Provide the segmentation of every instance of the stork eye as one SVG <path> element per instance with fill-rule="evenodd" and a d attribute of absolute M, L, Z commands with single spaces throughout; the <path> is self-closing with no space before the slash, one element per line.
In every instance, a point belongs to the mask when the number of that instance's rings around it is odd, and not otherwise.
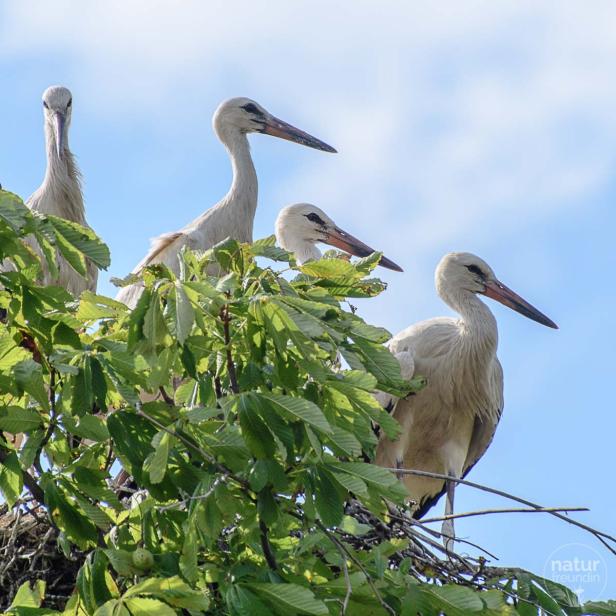
<path fill-rule="evenodd" d="M 49 109 L 48 105 L 46 101 L 43 101 L 43 105 L 45 109 Z"/>
<path fill-rule="evenodd" d="M 249 103 L 241 107 L 245 110 L 245 111 L 259 115 L 261 115 L 261 114 L 260 110 L 256 107 L 256 105 L 252 103 Z"/>
<path fill-rule="evenodd" d="M 474 265 L 470 265 L 466 266 L 468 270 L 472 273 L 484 278 L 485 276 L 484 272 L 477 266 L 473 264 Z"/>
<path fill-rule="evenodd" d="M 70 99 L 69 100 L 67 104 L 67 108 L 70 108 L 72 105 L 72 98 Z"/>
<path fill-rule="evenodd" d="M 307 219 L 313 222 L 322 226 L 325 226 L 325 222 L 315 213 L 313 212 L 309 214 L 304 215 L 308 218 Z"/>

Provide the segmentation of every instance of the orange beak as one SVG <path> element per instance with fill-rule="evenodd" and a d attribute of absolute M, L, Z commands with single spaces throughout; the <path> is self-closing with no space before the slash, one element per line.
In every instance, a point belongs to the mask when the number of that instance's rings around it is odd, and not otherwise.
<path fill-rule="evenodd" d="M 322 141 L 303 131 L 273 116 L 267 116 L 264 122 L 264 127 L 260 132 L 307 146 L 316 149 L 332 153 L 337 153 L 337 150 Z"/>
<path fill-rule="evenodd" d="M 355 256 L 364 257 L 371 255 L 375 250 L 350 234 L 335 226 L 332 230 L 325 231 L 326 237 L 323 241 L 328 244 L 336 247 L 346 252 Z M 398 272 L 403 272 L 402 268 L 383 255 L 379 261 L 379 265 Z"/>
<path fill-rule="evenodd" d="M 550 319 L 498 280 L 486 282 L 485 296 L 495 300 L 528 318 L 541 324 L 551 328 L 558 329 L 558 326 Z"/>

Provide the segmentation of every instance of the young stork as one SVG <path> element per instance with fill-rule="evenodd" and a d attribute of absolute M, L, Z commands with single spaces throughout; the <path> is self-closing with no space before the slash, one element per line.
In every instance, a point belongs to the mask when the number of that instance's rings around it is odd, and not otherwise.
<path fill-rule="evenodd" d="M 25 203 L 31 210 L 45 214 L 51 214 L 87 226 L 81 184 L 81 175 L 69 146 L 68 135 L 72 113 L 72 96 L 70 90 L 62 86 L 50 86 L 43 94 L 44 125 L 46 146 L 47 164 L 46 173 L 42 184 Z M 52 280 L 49 270 L 45 269 L 42 283 L 46 285 L 52 284 L 64 287 L 77 297 L 85 290 L 95 291 L 97 285 L 98 269 L 90 260 L 86 259 L 87 277 L 83 277 L 74 270 L 62 256 L 58 255 L 58 276 Z M 30 244 L 36 251 L 40 250 L 35 240 L 29 239 Z"/>
<path fill-rule="evenodd" d="M 233 174 L 232 184 L 225 197 L 179 231 L 162 235 L 154 240 L 148 253 L 132 272 L 137 273 L 148 264 L 163 263 L 177 273 L 179 269 L 177 256 L 181 248 L 186 245 L 193 249 L 205 250 L 228 237 L 244 242 L 252 242 L 253 223 L 257 205 L 257 176 L 251 156 L 247 134 L 257 132 L 274 136 L 327 152 L 336 153 L 335 149 L 312 136 L 275 117 L 253 100 L 246 98 L 233 98 L 220 104 L 213 117 L 213 127 L 216 134 L 227 150 L 231 159 Z M 135 306 L 143 288 L 139 283 L 121 288 L 116 298 L 131 307 Z"/>
<path fill-rule="evenodd" d="M 352 255 L 364 257 L 372 254 L 375 250 L 339 227 L 319 208 L 313 205 L 305 203 L 298 203 L 286 207 L 281 210 L 276 220 L 275 231 L 276 238 L 281 247 L 290 252 L 294 253 L 296 260 L 300 265 L 310 260 L 315 260 L 321 258 L 321 253 L 315 244 L 324 243 L 336 247 Z M 389 269 L 402 272 L 402 268 L 386 257 L 382 256 L 379 264 Z"/>
<path fill-rule="evenodd" d="M 377 446 L 376 463 L 384 467 L 420 470 L 448 475 L 454 478 L 464 478 L 486 451 L 492 440 L 503 410 L 503 372 L 497 356 L 498 331 L 496 321 L 491 311 L 477 296 L 484 295 L 545 326 L 557 329 L 556 324 L 498 280 L 490 266 L 477 256 L 467 253 L 451 253 L 444 256 L 436 269 L 435 278 L 437 292 L 443 301 L 459 314 L 461 318 L 438 317 L 417 323 L 397 334 L 390 342 L 390 350 L 400 361 L 403 374 L 409 378 L 414 372 L 427 378 L 427 386 L 415 395 L 395 401 L 393 415 L 402 426 L 401 436 L 393 442 L 383 434 Z M 446 515 L 453 514 L 455 482 L 406 474 L 402 478 L 414 502 L 413 517 L 419 519 L 446 493 Z M 446 544 L 454 535 L 453 519 L 444 522 L 442 531 Z"/>

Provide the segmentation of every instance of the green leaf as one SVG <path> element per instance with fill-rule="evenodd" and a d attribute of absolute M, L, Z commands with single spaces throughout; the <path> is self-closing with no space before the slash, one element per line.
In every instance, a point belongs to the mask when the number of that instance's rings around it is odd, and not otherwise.
<path fill-rule="evenodd" d="M 134 567 L 132 559 L 132 553 L 126 550 L 116 549 L 103 549 L 102 551 L 109 560 L 110 563 L 117 573 L 125 577 L 130 577 L 134 575 L 139 575 L 139 570 Z"/>
<path fill-rule="evenodd" d="M 111 599 L 101 606 L 94 612 L 93 616 L 132 616 L 128 610 L 123 603 L 122 599 Z"/>
<path fill-rule="evenodd" d="M 299 268 L 304 274 L 320 278 L 339 280 L 349 282 L 358 276 L 356 269 L 350 262 L 343 259 L 331 259 L 324 258 L 314 261 L 310 261 Z"/>
<path fill-rule="evenodd" d="M 238 405 L 239 419 L 243 437 L 247 445 L 255 457 L 260 458 L 264 458 L 271 457 L 276 449 L 274 438 L 266 425 L 258 414 L 258 398 L 251 394 L 239 396 Z"/>
<path fill-rule="evenodd" d="M 334 482 L 330 473 L 319 467 L 314 478 L 315 498 L 315 505 L 318 513 L 324 525 L 329 527 L 336 526 L 341 522 L 343 515 L 343 511 L 344 501 L 338 487 Z"/>
<path fill-rule="evenodd" d="M 266 401 L 279 414 L 287 419 L 303 421 L 317 430 L 326 434 L 331 434 L 334 432 L 319 407 L 313 403 L 305 399 L 285 395 L 273 394 L 259 394 L 260 398 Z"/>
<path fill-rule="evenodd" d="M 17 385 L 31 396 L 40 404 L 44 411 L 48 411 L 50 407 L 48 394 L 43 379 L 42 368 L 40 364 L 30 358 L 15 364 L 12 371 Z"/>
<path fill-rule="evenodd" d="M 244 585 L 272 604 L 287 611 L 291 614 L 308 614 L 316 616 L 329 616 L 329 611 L 324 603 L 316 598 L 308 588 L 294 584 L 251 583 Z"/>
<path fill-rule="evenodd" d="M 101 241 L 91 229 L 60 217 L 47 215 L 47 218 L 57 233 L 57 237 L 67 244 L 86 256 L 100 268 L 105 270 L 110 264 L 110 255 L 108 247 Z"/>
<path fill-rule="evenodd" d="M 0 429 L 8 432 L 12 434 L 16 434 L 24 432 L 28 432 L 35 429 L 42 424 L 42 417 L 33 409 L 14 406 L 0 408 Z"/>
<path fill-rule="evenodd" d="M 44 475 L 40 481 L 45 493 L 45 503 L 56 526 L 65 532 L 68 538 L 83 550 L 89 546 L 96 545 L 97 535 L 96 527 L 74 504 L 69 502 L 66 497 L 58 488 L 49 475 Z"/>
<path fill-rule="evenodd" d="M 9 507 L 12 508 L 22 492 L 23 488 L 23 476 L 21 467 L 16 453 L 11 451 L 0 465 L 0 491 L 4 497 Z"/>
<path fill-rule="evenodd" d="M 81 417 L 73 417 L 65 415 L 62 420 L 64 425 L 69 432 L 83 438 L 98 442 L 109 440 L 109 434 L 105 422 L 102 418 L 89 414 Z"/>
<path fill-rule="evenodd" d="M 174 607 L 190 610 L 207 610 L 209 606 L 209 600 L 203 593 L 192 589 L 182 580 L 177 576 L 165 578 L 151 577 L 129 588 L 124 594 L 124 598 L 147 595 L 163 600 Z"/>
<path fill-rule="evenodd" d="M 149 473 L 151 482 L 155 484 L 160 483 L 164 478 L 167 468 L 169 453 L 172 437 L 168 432 L 160 432 L 160 437 L 154 451 L 144 462 L 143 469 L 145 472 Z"/>
<path fill-rule="evenodd" d="M 25 205 L 20 197 L 10 192 L 0 189 L 0 217 L 9 224 L 14 231 L 18 231 L 24 228 L 29 218 L 31 218 L 30 210 Z"/>
<path fill-rule="evenodd" d="M 353 433 L 343 429 L 338 426 L 333 426 L 333 432 L 329 439 L 332 444 L 340 450 L 342 451 L 343 455 L 353 456 L 353 457 L 361 455 L 362 449 L 361 444 Z"/>
<path fill-rule="evenodd" d="M 179 343 L 183 345 L 186 339 L 190 335 L 195 319 L 194 309 L 181 283 L 176 280 L 175 287 L 175 332 Z"/>
<path fill-rule="evenodd" d="M 17 345 L 11 336 L 4 332 L 0 337 L 0 372 L 9 369 L 23 361 L 31 360 L 31 354 L 28 350 Z"/>
<path fill-rule="evenodd" d="M 226 598 L 227 602 L 232 609 L 233 616 L 271 616 L 271 609 L 264 604 L 256 595 L 238 584 L 233 584 L 229 589 Z"/>
<path fill-rule="evenodd" d="M 45 582 L 41 580 L 37 580 L 32 587 L 29 582 L 25 582 L 19 587 L 9 608 L 26 607 L 36 608 L 40 607 L 45 595 Z"/>
<path fill-rule="evenodd" d="M 582 613 L 594 616 L 616 616 L 616 600 L 608 600 L 610 601 L 601 602 L 593 601 L 585 603 L 582 608 Z"/>
<path fill-rule="evenodd" d="M 168 605 L 157 599 L 141 597 L 126 599 L 125 604 L 132 616 L 151 616 L 155 614 L 157 616 L 177 616 L 177 611 Z"/>

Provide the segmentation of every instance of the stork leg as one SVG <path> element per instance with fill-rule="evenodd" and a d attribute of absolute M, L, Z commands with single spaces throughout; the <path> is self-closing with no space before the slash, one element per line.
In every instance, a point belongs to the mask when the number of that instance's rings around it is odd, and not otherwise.
<path fill-rule="evenodd" d="M 453 551 L 453 541 L 455 537 L 454 523 L 453 518 L 443 521 L 441 530 L 443 543 L 447 551 Z M 445 516 L 453 515 L 454 509 L 454 498 L 456 482 L 448 480 L 446 482 L 446 497 Z M 450 476 L 455 476 L 452 472 Z"/>

